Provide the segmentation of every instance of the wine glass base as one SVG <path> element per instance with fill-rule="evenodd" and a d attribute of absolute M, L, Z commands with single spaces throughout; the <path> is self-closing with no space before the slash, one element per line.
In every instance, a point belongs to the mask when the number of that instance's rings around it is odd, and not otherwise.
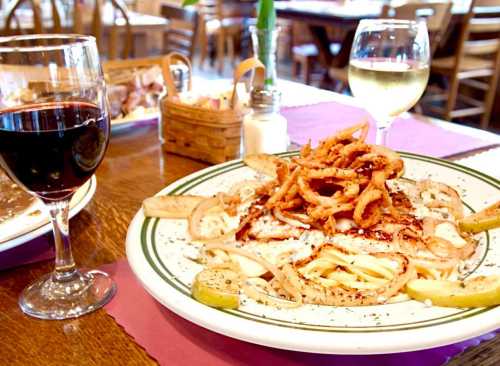
<path fill-rule="evenodd" d="M 54 281 L 54 274 L 48 274 L 43 277 L 24 289 L 19 299 L 19 305 L 22 311 L 27 315 L 42 319 L 65 319 L 78 317 L 98 309 L 110 301 L 116 291 L 116 286 L 113 280 L 105 273 L 97 270 L 83 271 L 76 270 L 67 280 Z"/>

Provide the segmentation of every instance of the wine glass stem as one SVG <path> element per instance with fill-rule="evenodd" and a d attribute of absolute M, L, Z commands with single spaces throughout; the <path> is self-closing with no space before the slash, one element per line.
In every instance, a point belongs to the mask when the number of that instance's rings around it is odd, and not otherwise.
<path fill-rule="evenodd" d="M 68 198 L 60 201 L 47 203 L 53 227 L 53 232 L 55 244 L 56 257 L 55 262 L 55 270 L 53 274 L 53 280 L 57 282 L 67 281 L 71 279 L 76 273 L 75 263 L 72 254 L 69 232 L 69 205 L 70 199 Z"/>
<path fill-rule="evenodd" d="M 391 119 L 384 119 L 380 120 L 376 120 L 376 144 L 378 145 L 387 146 L 387 137 L 390 125 L 391 125 L 392 121 Z"/>
<path fill-rule="evenodd" d="M 386 127 L 377 127 L 376 132 L 376 144 L 379 145 L 386 146 L 387 136 L 388 128 Z"/>

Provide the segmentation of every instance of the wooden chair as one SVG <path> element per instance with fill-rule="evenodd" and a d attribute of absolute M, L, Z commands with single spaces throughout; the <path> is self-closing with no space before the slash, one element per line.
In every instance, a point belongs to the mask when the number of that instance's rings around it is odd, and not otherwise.
<path fill-rule="evenodd" d="M 200 40 L 200 67 L 203 67 L 205 61 L 209 53 L 210 39 L 215 39 L 215 50 L 217 65 L 217 69 L 220 75 L 223 72 L 226 47 L 228 56 L 233 66 L 235 65 L 236 57 L 235 51 L 236 41 L 241 34 L 244 28 L 245 17 L 237 12 L 244 9 L 237 9 L 243 5 L 237 5 L 234 12 L 226 11 L 226 7 L 230 8 L 230 4 L 224 4 L 224 0 L 201 0 L 198 4 L 198 9 L 200 16 L 199 38 Z"/>
<path fill-rule="evenodd" d="M 118 58 L 120 47 L 122 44 L 120 57 L 124 59 L 131 57 L 134 53 L 134 41 L 130 21 L 128 15 L 128 9 L 122 0 L 100 0 L 95 0 L 91 25 L 91 33 L 95 38 L 100 51 L 104 49 L 108 50 L 107 58 L 110 60 Z M 80 2 L 75 2 L 75 8 L 74 31 L 78 33 L 82 33 L 83 22 L 82 20 L 83 12 L 79 10 Z M 106 45 L 104 41 L 104 26 L 103 17 L 113 16 L 113 23 L 109 31 L 109 36 Z M 104 6 L 106 1 L 111 4 L 112 14 L 103 14 Z M 117 24 L 117 19 L 124 23 L 123 26 Z M 122 37 L 122 28 L 125 34 Z"/>
<path fill-rule="evenodd" d="M 61 20 L 57 0 L 50 0 L 51 8 L 52 27 L 48 29 L 45 29 L 43 23 L 43 16 L 41 8 L 40 0 L 19 0 L 12 3 L 6 13 L 3 35 L 30 34 L 55 33 L 62 33 Z M 23 5 L 28 5 L 29 7 L 24 9 L 30 9 L 33 16 L 33 28 L 27 29 L 23 26 L 22 21 L 17 17 L 16 13 Z"/>
<path fill-rule="evenodd" d="M 452 4 L 449 0 L 442 2 L 410 2 L 396 7 L 392 7 L 386 4 L 382 10 L 381 18 L 390 18 L 406 20 L 413 20 L 424 17 L 426 20 L 429 36 L 431 51 L 431 57 L 440 44 L 443 36 L 445 34 L 451 19 L 451 10 Z M 330 67 L 329 73 L 331 78 L 338 81 L 337 87 L 337 91 L 348 89 L 348 76 L 347 67 L 343 68 Z"/>
<path fill-rule="evenodd" d="M 315 69 L 315 65 L 319 65 L 319 52 L 317 46 L 312 41 L 312 37 L 307 26 L 301 22 L 294 22 L 292 26 L 292 38 L 293 46 L 291 51 L 292 55 L 292 75 L 296 78 L 300 76 L 302 81 L 306 84 L 310 85 L 312 80 Z M 341 43 L 345 36 L 342 29 L 335 27 L 330 27 L 328 30 L 328 35 L 332 43 L 330 43 L 330 53 L 333 55 L 337 55 L 341 48 Z"/>
<path fill-rule="evenodd" d="M 487 128 L 489 123 L 492 108 L 500 69 L 500 17 L 479 17 L 475 10 L 475 6 L 487 7 L 500 5 L 500 0 L 473 0 L 464 21 L 456 51 L 453 56 L 434 59 L 431 64 L 431 73 L 443 76 L 447 79 L 449 84 L 447 90 L 443 93 L 424 99 L 434 101 L 445 101 L 444 109 L 434 105 L 429 105 L 429 110 L 438 114 L 446 120 L 476 115 L 481 115 L 480 128 Z M 469 88 L 469 94 L 459 94 L 459 88 L 463 85 Z M 482 95 L 482 99 L 477 99 L 477 95 Z M 465 107 L 458 108 L 462 102 Z"/>
<path fill-rule="evenodd" d="M 382 18 L 392 18 L 406 20 L 414 20 L 420 18 L 425 18 L 429 35 L 429 40 L 431 49 L 429 54 L 432 56 L 440 45 L 443 37 L 450 23 L 451 17 L 451 9 L 453 5 L 451 1 L 437 2 L 422 2 L 418 0 L 396 7 L 392 7 L 386 4 L 382 10 Z"/>
<path fill-rule="evenodd" d="M 165 32 L 163 49 L 163 53 L 167 54 L 174 51 L 182 54 L 188 57 L 192 61 L 195 50 L 196 40 L 198 32 L 198 14 L 194 8 L 183 8 L 171 5 L 163 5 L 161 9 L 162 16 L 170 20 L 169 29 Z"/>
<path fill-rule="evenodd" d="M 310 43 L 306 43 L 301 45 L 293 46 L 292 51 L 292 74 L 296 79 L 300 75 L 302 80 L 305 84 L 310 85 L 312 81 L 314 70 L 314 66 L 318 64 L 319 53 L 316 45 Z M 332 55 L 338 54 L 341 45 L 338 43 L 330 43 L 330 51 Z"/>

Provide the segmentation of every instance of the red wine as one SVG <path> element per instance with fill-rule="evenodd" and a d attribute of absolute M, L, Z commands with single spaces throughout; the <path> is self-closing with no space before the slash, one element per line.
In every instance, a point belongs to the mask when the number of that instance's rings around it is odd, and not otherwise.
<path fill-rule="evenodd" d="M 54 102 L 49 103 L 25 105 L 8 109 L 0 110 L 0 165 L 15 182 L 44 199 L 51 200 L 67 197 L 90 178 L 102 160 L 106 149 L 110 131 L 108 114 L 91 103 L 75 102 Z"/>

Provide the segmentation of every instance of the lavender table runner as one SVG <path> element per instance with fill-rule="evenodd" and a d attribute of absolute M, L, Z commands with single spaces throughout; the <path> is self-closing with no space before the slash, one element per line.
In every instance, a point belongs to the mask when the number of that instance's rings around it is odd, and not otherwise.
<path fill-rule="evenodd" d="M 263 365 L 304 366 L 308 365 L 321 366 L 441 366 L 452 357 L 471 347 L 494 337 L 497 332 L 492 332 L 488 334 L 458 343 L 426 350 L 393 354 L 358 356 L 313 354 L 268 348 L 230 338 L 202 328 L 174 314 L 153 299 L 142 287 L 125 259 L 114 263 L 105 265 L 100 268 L 110 274 L 117 283 L 118 289 L 116 296 L 105 306 L 106 310 L 134 339 L 141 346 L 162 365 L 168 366 L 199 364 L 206 366 Z"/>
<path fill-rule="evenodd" d="M 444 157 L 494 145 L 492 142 L 482 140 L 462 134 L 446 130 L 429 122 L 410 117 L 396 119 L 390 129 L 388 139 L 388 146 L 396 150 L 409 152 L 436 157 Z M 366 111 L 357 107 L 335 102 L 325 102 L 307 106 L 283 108 L 281 112 L 288 120 L 288 131 L 292 142 L 301 145 L 307 143 L 310 138 L 314 146 L 320 140 L 332 135 L 339 130 L 360 122 L 368 118 L 371 125 L 368 141 L 373 143 L 375 139 L 375 125 L 373 120 Z"/>

